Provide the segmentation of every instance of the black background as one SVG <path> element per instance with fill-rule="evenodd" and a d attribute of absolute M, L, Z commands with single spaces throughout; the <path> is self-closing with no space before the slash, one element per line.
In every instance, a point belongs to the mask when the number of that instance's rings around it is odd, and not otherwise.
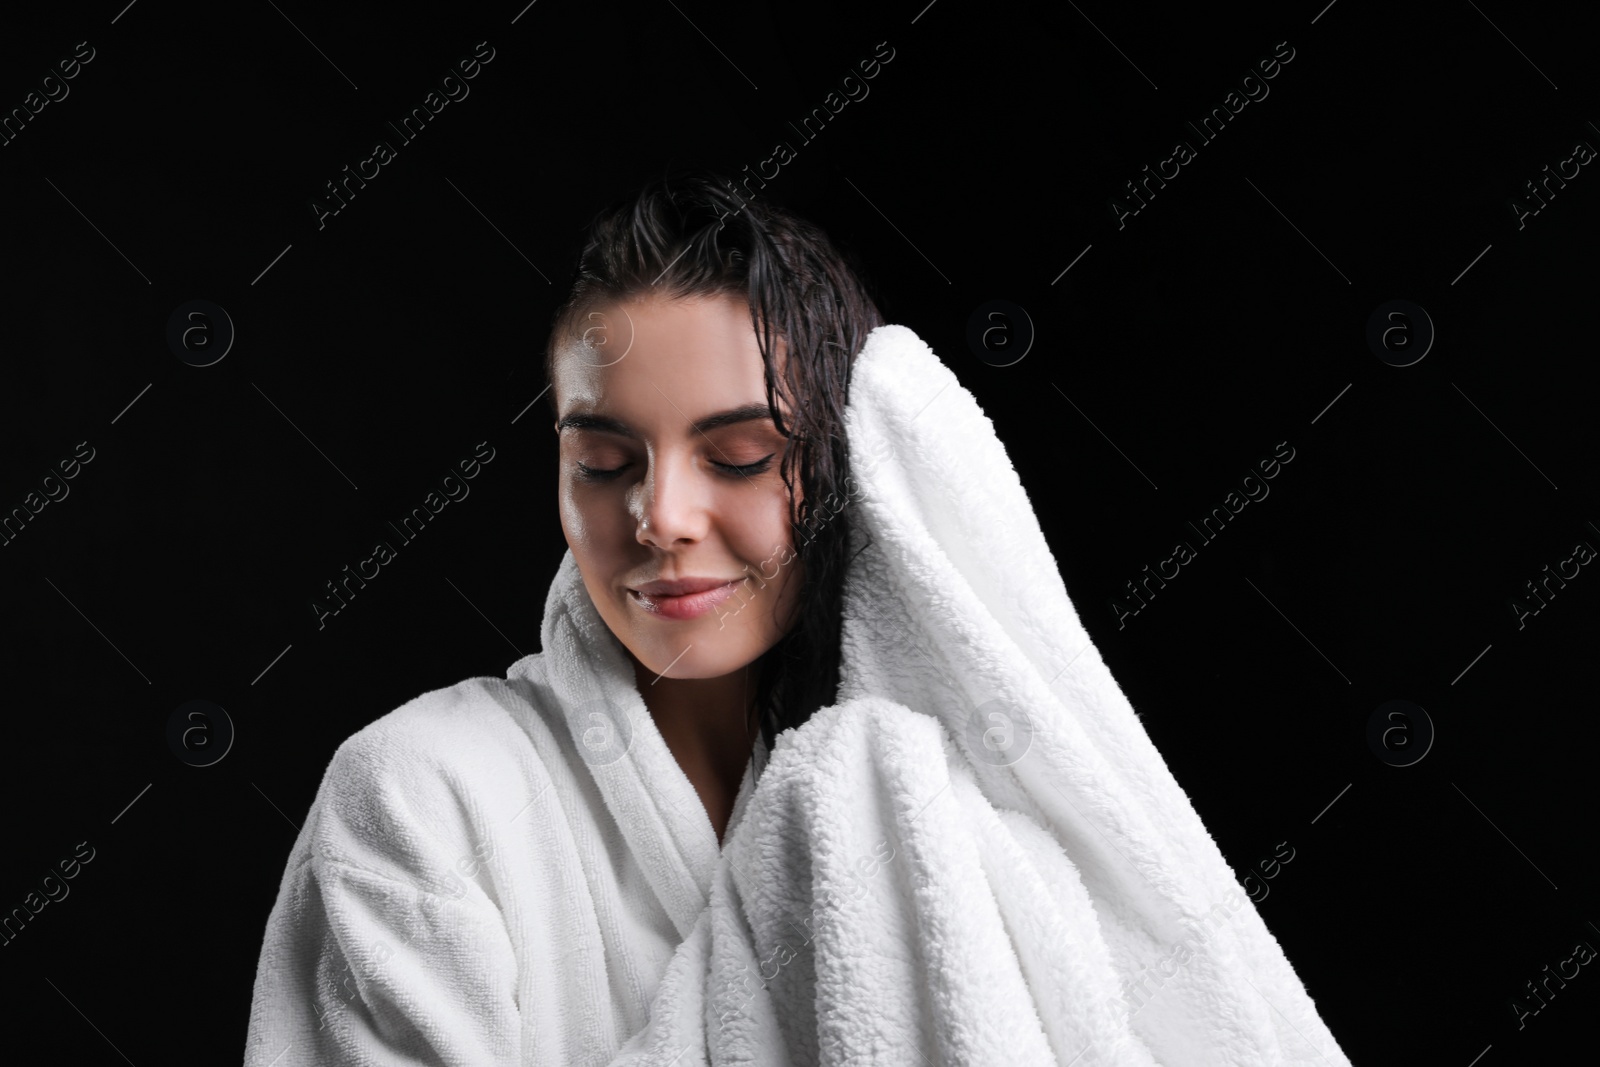
<path fill-rule="evenodd" d="M 241 1056 L 260 941 L 292 841 L 337 743 L 409 698 L 536 652 L 543 599 L 563 551 L 539 351 L 585 223 L 606 202 L 675 167 L 755 168 L 784 139 L 798 155 L 761 193 L 812 219 L 861 257 L 885 314 L 924 337 L 992 417 L 1034 503 L 1080 616 L 1239 877 L 1285 842 L 1295 859 L 1248 886 L 1339 1042 L 1355 1063 L 1543 1063 L 1588 1041 L 1600 983 L 1586 968 L 1520 1028 L 1513 1000 L 1583 943 L 1600 946 L 1593 826 L 1594 640 L 1600 585 L 1592 563 L 1520 626 L 1510 600 L 1584 541 L 1598 547 L 1590 322 L 1599 179 L 1588 165 L 1520 228 L 1509 201 L 1582 140 L 1600 147 L 1590 27 L 1577 8 L 1339 3 L 1161 10 L 1121 5 L 648 3 L 625 8 L 556 0 L 363 11 L 266 4 L 235 7 L 115 2 L 3 17 L 0 108 L 8 112 L 85 39 L 96 55 L 0 154 L 6 338 L 0 385 L 0 507 L 8 515 L 81 440 L 95 457 L 0 553 L 7 707 L 0 910 L 7 913 L 83 840 L 96 858 L 0 952 L 10 1047 L 41 1042 L 62 1062 L 230 1062 Z M 319 630 L 311 601 L 482 440 L 496 456 L 419 539 Z M 1108 205 L 1282 40 L 1295 54 L 1242 114 L 1121 228 Z M 167 746 L 168 716 L 191 698 L 224 706 L 238 733 L 221 763 L 188 767 Z M 194 298 L 225 307 L 238 333 L 226 359 L 194 368 L 167 347 L 168 316 Z M 1366 344 L 1368 315 L 1395 298 L 1425 307 L 1438 335 L 1420 363 L 1391 367 Z M 993 367 L 967 346 L 968 316 L 991 298 L 1025 307 L 1036 335 L 1021 362 Z M 1366 741 L 1372 709 L 1397 698 L 1425 708 L 1434 736 L 1421 761 L 1392 767 Z M 386 130 L 481 40 L 495 57 L 409 146 Z M 1211 545 L 1188 530 L 1283 441 L 1295 457 Z M 884 40 L 895 56 L 810 144 L 790 129 Z M 398 155 L 321 229 L 309 203 L 384 136 Z M 1121 627 L 1110 600 L 1182 539 L 1199 555 Z M 1429 742 L 1414 719 L 1393 740 L 1402 756 Z"/>

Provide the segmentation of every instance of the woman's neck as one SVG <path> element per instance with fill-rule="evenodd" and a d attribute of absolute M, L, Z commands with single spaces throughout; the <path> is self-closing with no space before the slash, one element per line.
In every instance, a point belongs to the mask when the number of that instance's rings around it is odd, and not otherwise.
<path fill-rule="evenodd" d="M 664 741 L 699 794 L 720 840 L 760 729 L 755 714 L 759 669 L 755 663 L 723 677 L 703 679 L 674 679 L 656 676 L 635 659 L 633 663 L 638 689 Z"/>

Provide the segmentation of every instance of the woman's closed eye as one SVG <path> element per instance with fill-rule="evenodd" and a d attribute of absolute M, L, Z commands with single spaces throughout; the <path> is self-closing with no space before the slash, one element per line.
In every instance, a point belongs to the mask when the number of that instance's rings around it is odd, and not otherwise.
<path fill-rule="evenodd" d="M 734 465 L 713 461 L 712 465 L 725 473 L 730 477 L 740 479 L 763 473 L 769 469 L 771 461 L 776 452 L 753 463 L 744 465 Z M 624 464 L 620 467 L 609 469 L 591 468 L 580 461 L 575 464 L 579 475 L 584 480 L 600 482 L 607 481 L 617 476 L 631 464 Z"/>

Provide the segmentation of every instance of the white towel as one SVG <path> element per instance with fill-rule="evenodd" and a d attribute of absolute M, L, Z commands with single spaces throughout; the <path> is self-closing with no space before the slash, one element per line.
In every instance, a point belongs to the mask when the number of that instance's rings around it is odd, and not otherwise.
<path fill-rule="evenodd" d="M 846 418 L 853 475 L 857 555 L 847 578 L 840 701 L 777 738 L 772 755 L 727 836 L 705 907 L 669 964 L 645 1026 L 613 1064 L 984 1064 L 1349 1065 L 1300 981 L 1145 731 L 1078 619 L 1019 478 L 977 401 L 909 328 L 888 324 L 872 332 L 853 368 Z M 570 703 L 598 700 L 597 679 L 556 672 L 552 683 Z M 568 619 L 593 611 L 574 601 Z"/>

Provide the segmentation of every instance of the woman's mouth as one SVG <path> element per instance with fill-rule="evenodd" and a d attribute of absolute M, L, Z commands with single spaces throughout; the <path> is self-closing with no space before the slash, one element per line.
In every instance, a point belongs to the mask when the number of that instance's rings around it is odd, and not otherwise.
<path fill-rule="evenodd" d="M 670 596 L 657 594 L 647 595 L 632 589 L 628 590 L 630 596 L 642 609 L 660 617 L 672 620 L 686 620 L 696 618 L 733 595 L 739 579 L 704 591 L 677 596 Z"/>

